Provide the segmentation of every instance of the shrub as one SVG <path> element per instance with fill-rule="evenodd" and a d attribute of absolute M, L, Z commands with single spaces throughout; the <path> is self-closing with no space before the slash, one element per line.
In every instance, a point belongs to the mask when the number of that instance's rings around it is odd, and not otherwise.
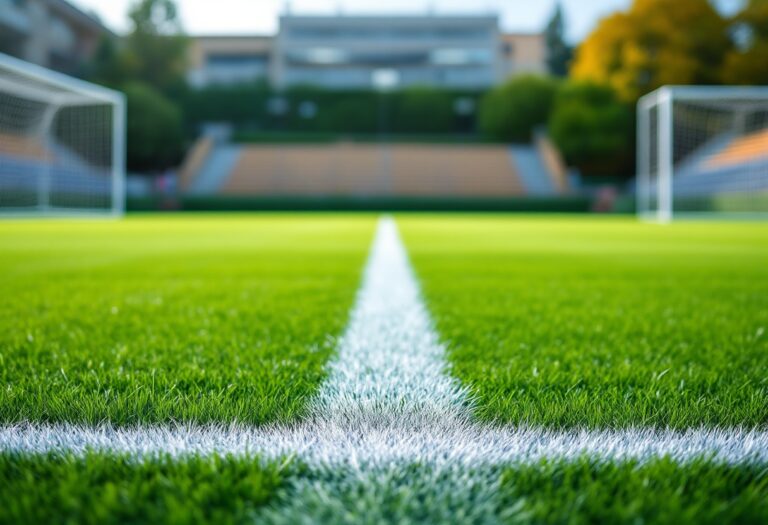
<path fill-rule="evenodd" d="M 127 164 L 129 170 L 143 172 L 161 170 L 177 164 L 181 157 L 183 146 L 183 131 L 181 114 L 177 107 L 150 86 L 142 83 L 134 82 L 125 86 L 124 90 L 127 101 Z"/>
<path fill-rule="evenodd" d="M 508 142 L 529 142 L 536 127 L 543 125 L 548 120 L 557 89 L 558 84 L 556 80 L 547 77 L 529 76 L 524 76 L 513 79 L 489 92 L 481 103 L 479 119 L 481 131 L 491 139 Z"/>
<path fill-rule="evenodd" d="M 618 175 L 629 176 L 632 172 L 634 130 L 633 123 L 633 114 L 630 107 L 619 100 L 617 94 L 609 87 L 585 82 L 571 82 L 562 86 L 557 96 L 549 123 L 549 131 L 553 140 L 564 156 L 568 164 L 577 167 L 586 175 L 614 176 Z"/>

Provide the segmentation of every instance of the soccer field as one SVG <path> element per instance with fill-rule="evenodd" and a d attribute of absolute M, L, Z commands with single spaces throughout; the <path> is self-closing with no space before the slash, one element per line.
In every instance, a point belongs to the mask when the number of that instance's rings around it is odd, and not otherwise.
<path fill-rule="evenodd" d="M 768 225 L 756 223 L 678 223 L 662 227 L 627 219 L 474 215 L 404 215 L 382 220 L 373 215 L 254 215 L 138 216 L 121 221 L 11 221 L 0 223 L 0 522 L 336 523 L 429 522 L 492 523 L 766 523 L 768 513 Z"/>

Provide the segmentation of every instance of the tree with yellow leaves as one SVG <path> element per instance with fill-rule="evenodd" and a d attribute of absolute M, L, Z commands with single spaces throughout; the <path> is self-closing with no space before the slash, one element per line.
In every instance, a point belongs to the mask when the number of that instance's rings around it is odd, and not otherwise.
<path fill-rule="evenodd" d="M 728 31 L 728 23 L 707 0 L 635 0 L 628 11 L 617 13 L 602 20 L 596 29 L 579 48 L 571 72 L 572 78 L 611 86 L 624 101 L 633 102 L 646 93 L 666 84 L 714 84 L 720 81 L 723 62 L 731 47 Z"/>

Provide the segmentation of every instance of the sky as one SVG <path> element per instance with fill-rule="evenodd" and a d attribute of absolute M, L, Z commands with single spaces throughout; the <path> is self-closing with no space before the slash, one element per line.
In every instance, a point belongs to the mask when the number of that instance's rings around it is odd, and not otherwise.
<path fill-rule="evenodd" d="M 414 13 L 423 14 L 431 10 L 436 13 L 483 13 L 496 12 L 500 14 L 502 28 L 508 31 L 533 32 L 542 30 L 552 13 L 556 0 L 439 0 L 333 0 L 177 0 L 185 31 L 190 34 L 270 34 L 275 32 L 277 25 L 277 17 L 289 4 L 292 13 L 297 14 L 321 13 L 326 14 L 344 13 L 348 14 L 371 13 Z M 568 21 L 568 40 L 578 42 L 590 32 L 600 18 L 618 9 L 624 9 L 630 4 L 630 0 L 562 0 Z M 126 11 L 131 0 L 70 0 L 87 11 L 94 11 L 108 27 L 119 32 L 127 30 Z"/>

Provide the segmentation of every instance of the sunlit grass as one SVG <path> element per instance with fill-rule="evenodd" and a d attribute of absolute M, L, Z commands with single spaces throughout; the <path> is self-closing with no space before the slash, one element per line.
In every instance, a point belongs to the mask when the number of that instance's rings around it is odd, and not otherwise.
<path fill-rule="evenodd" d="M 702 460 L 683 465 L 664 457 L 644 463 L 632 462 L 612 463 L 596 462 L 586 458 L 572 462 L 543 461 L 537 464 L 506 469 L 503 475 L 500 492 L 503 510 L 511 514 L 509 523 L 585 525 L 595 523 L 615 523 L 659 525 L 706 524 L 758 524 L 768 522 L 768 474 L 763 466 L 730 466 Z"/>
<path fill-rule="evenodd" d="M 145 425 L 180 421 L 199 423 L 295 421 L 324 377 L 324 368 L 346 323 L 374 230 L 375 217 L 320 215 L 136 216 L 120 222 L 56 221 L 0 222 L 0 422 L 43 421 Z M 768 226 L 756 224 L 676 224 L 663 228 L 626 219 L 413 215 L 397 219 L 440 335 L 448 347 L 451 370 L 475 395 L 479 420 L 552 427 L 768 427 Z M 428 464 L 397 464 L 371 471 L 302 464 L 295 458 L 266 461 L 257 457 L 131 457 L 104 452 L 35 454 L 0 452 L 0 523 L 355 523 L 413 522 L 550 524 L 623 523 L 676 524 L 768 522 L 768 478 L 764 465 L 722 465 L 703 459 L 683 464 L 662 457 L 643 462 L 572 460 L 442 470 Z"/>
<path fill-rule="evenodd" d="M 381 523 L 478 523 L 539 524 L 640 523 L 658 525 L 765 523 L 768 518 L 768 474 L 763 466 L 732 466 L 701 460 L 682 465 L 665 457 L 644 462 L 599 462 L 586 458 L 570 461 L 544 461 L 527 465 L 480 467 L 471 473 L 439 471 L 427 465 L 405 464 L 373 472 L 309 468 L 292 458 L 266 462 L 258 457 L 204 456 L 137 458 L 99 453 L 76 456 L 65 454 L 32 455 L 0 453 L 0 523 L 56 524 L 145 523 L 201 524 L 206 523 L 313 523 L 334 524 Z"/>
<path fill-rule="evenodd" d="M 323 377 L 323 368 L 347 320 L 375 225 L 375 217 L 308 215 L 198 216 L 137 216 L 120 222 L 76 221 L 0 222 L 0 422 L 49 421 L 125 424 L 179 421 L 260 423 L 295 419 Z"/>
<path fill-rule="evenodd" d="M 666 227 L 639 223 L 633 219 L 541 218 L 486 216 L 404 216 L 398 219 L 439 332 L 448 347 L 454 374 L 470 387 L 478 400 L 478 416 L 485 420 L 556 427 L 663 427 L 734 426 L 765 427 L 768 423 L 768 225 L 739 223 L 677 223 Z"/>
<path fill-rule="evenodd" d="M 0 457 L 0 482 L 1 490 L 0 523 L 53 524 L 153 523 L 194 524 L 212 523 L 229 524 L 253 522 L 256 512 L 271 500 L 284 482 L 283 465 L 277 462 L 265 462 L 256 457 L 244 458 L 211 456 L 174 458 L 166 456 L 138 461 L 131 457 L 92 453 L 81 457 L 64 454 L 54 454 L 37 456 L 2 453 Z"/>

